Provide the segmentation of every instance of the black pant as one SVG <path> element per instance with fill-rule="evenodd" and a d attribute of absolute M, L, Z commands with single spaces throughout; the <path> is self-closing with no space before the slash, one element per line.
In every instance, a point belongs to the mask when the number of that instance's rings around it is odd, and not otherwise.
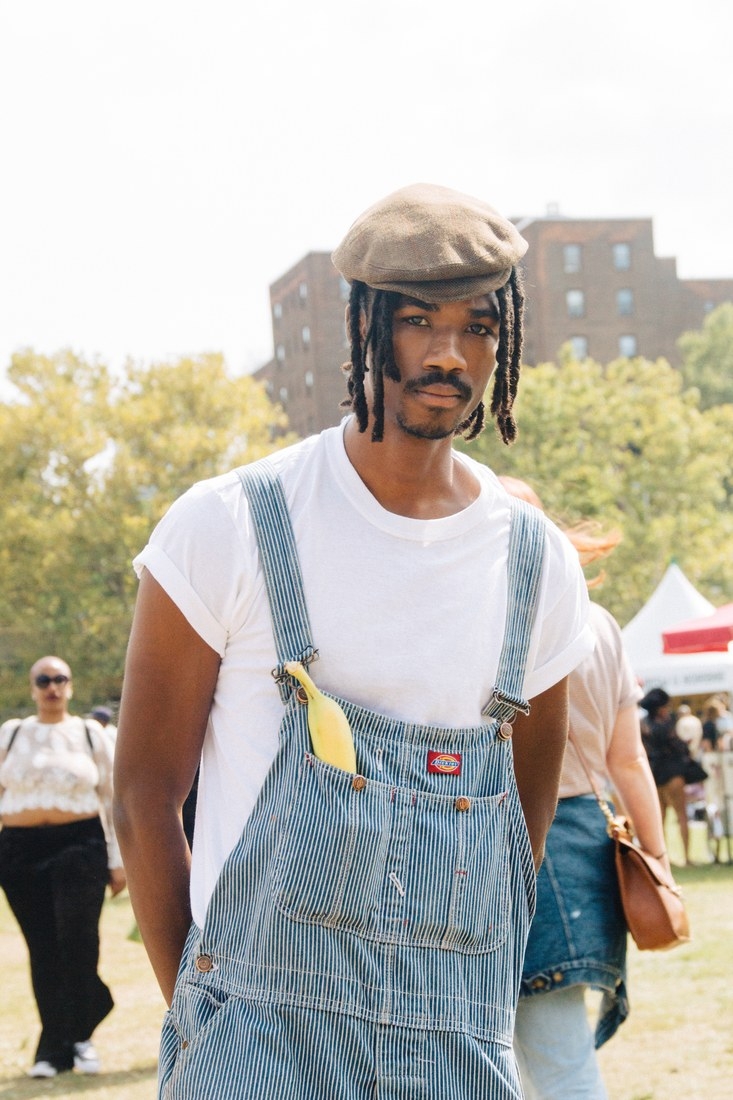
<path fill-rule="evenodd" d="M 43 1029 L 34 1059 L 48 1061 L 60 1071 L 73 1068 L 75 1042 L 86 1040 L 114 1006 L 110 991 L 97 974 L 99 955 L 99 921 L 108 878 L 106 844 L 100 820 L 96 818 L 57 826 L 0 829 L 0 882 L 28 946 L 33 989 Z"/>

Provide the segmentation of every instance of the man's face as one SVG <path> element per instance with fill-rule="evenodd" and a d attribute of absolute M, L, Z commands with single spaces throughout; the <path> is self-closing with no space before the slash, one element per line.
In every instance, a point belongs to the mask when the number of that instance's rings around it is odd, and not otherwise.
<path fill-rule="evenodd" d="M 391 421 L 410 436 L 427 439 L 441 439 L 453 435 L 456 429 L 474 410 L 482 398 L 496 365 L 496 351 L 499 334 L 499 310 L 495 294 L 487 294 L 458 302 L 428 303 L 406 296 L 400 298 L 393 317 L 393 347 L 400 378 L 399 383 L 384 377 L 385 429 Z"/>

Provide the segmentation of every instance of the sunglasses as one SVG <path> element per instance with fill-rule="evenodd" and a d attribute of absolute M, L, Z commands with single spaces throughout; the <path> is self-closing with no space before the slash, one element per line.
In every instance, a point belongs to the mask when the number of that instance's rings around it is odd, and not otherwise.
<path fill-rule="evenodd" d="M 35 685 L 40 688 L 46 688 L 51 684 L 62 685 L 67 683 L 70 681 L 70 677 L 63 674 L 58 674 L 54 676 L 49 676 L 45 674 L 40 674 L 35 679 Z"/>

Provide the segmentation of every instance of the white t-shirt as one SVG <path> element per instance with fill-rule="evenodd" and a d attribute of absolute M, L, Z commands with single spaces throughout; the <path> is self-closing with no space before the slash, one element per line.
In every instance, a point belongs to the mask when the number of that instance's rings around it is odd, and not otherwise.
<path fill-rule="evenodd" d="M 457 514 L 433 520 L 413 519 L 387 512 L 368 491 L 345 454 L 343 424 L 270 456 L 283 484 L 298 549 L 313 642 L 320 655 L 309 671 L 320 688 L 389 716 L 454 728 L 479 724 L 496 678 L 506 610 L 506 572 L 511 500 L 488 468 L 456 452 L 456 458 L 469 466 L 481 485 L 477 499 Z M 197 484 L 173 504 L 134 563 L 139 574 L 146 567 L 203 639 L 223 658 L 203 752 L 191 881 L 193 916 L 199 925 L 224 860 L 240 836 L 276 753 L 282 705 L 271 671 L 277 663 L 268 603 L 248 505 L 237 474 L 233 472 Z M 547 520 L 547 549 L 525 683 L 526 698 L 536 696 L 565 676 L 593 648 L 592 636 L 586 624 L 588 598 L 576 553 L 566 538 Z"/>

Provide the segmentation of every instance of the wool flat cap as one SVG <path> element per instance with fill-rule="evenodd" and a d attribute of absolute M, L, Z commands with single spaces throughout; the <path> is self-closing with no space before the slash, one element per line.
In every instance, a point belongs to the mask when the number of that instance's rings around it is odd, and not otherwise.
<path fill-rule="evenodd" d="M 355 221 L 331 257 L 335 267 L 350 283 L 357 279 L 375 289 L 398 292 L 432 302 L 462 300 L 495 290 L 506 283 L 513 267 L 525 253 L 528 246 L 513 224 L 484 201 L 441 186 L 423 183 L 412 185 L 392 193 L 369 208 Z"/>

